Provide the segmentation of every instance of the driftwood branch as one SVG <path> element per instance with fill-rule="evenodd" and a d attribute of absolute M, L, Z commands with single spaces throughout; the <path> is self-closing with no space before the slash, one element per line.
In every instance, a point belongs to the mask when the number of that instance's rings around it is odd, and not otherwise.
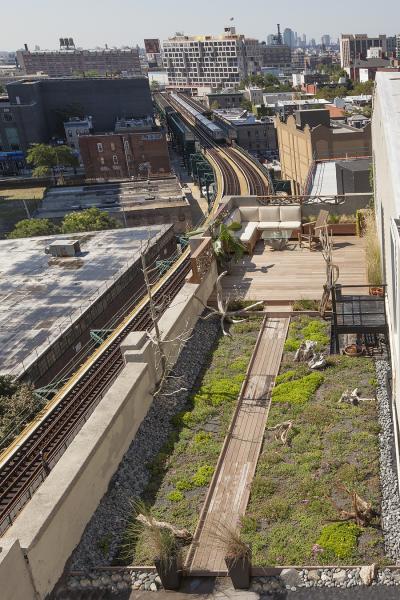
<path fill-rule="evenodd" d="M 170 531 L 174 536 L 176 538 L 187 544 L 191 543 L 193 537 L 191 533 L 186 529 L 179 529 L 174 526 L 168 522 L 158 521 L 141 513 L 136 516 L 136 520 L 146 526 L 151 528 L 166 529 Z"/>
<path fill-rule="evenodd" d="M 267 431 L 275 431 L 275 440 L 279 440 L 280 439 L 283 444 L 286 444 L 287 442 L 288 435 L 293 426 L 293 421 L 289 420 L 278 424 L 273 427 L 269 427 Z"/>

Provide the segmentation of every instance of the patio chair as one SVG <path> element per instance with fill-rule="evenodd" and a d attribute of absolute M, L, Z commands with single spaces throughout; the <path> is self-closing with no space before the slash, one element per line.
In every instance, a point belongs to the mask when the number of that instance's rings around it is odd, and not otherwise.
<path fill-rule="evenodd" d="M 298 235 L 299 246 L 302 247 L 303 243 L 308 247 L 309 247 L 310 251 L 315 249 L 320 243 L 320 234 L 322 229 L 326 227 L 329 215 L 329 210 L 321 209 L 316 220 L 308 223 L 303 224 L 301 230 Z"/>

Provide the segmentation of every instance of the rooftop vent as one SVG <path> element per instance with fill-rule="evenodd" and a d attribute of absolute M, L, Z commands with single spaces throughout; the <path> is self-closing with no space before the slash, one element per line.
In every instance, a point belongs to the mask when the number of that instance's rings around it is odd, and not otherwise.
<path fill-rule="evenodd" d="M 74 257 L 80 253 L 80 244 L 78 240 L 56 240 L 49 245 L 45 249 L 45 253 L 50 255 L 54 257 Z"/>

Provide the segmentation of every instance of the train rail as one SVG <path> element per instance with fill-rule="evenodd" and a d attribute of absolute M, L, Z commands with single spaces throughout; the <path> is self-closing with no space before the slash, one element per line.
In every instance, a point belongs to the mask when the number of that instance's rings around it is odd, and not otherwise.
<path fill-rule="evenodd" d="M 163 96 L 164 101 L 169 102 L 170 106 L 177 110 L 185 120 L 194 130 L 203 147 L 207 152 L 218 164 L 224 175 L 224 180 L 226 184 L 224 191 L 224 195 L 235 195 L 246 194 L 263 196 L 271 193 L 269 182 L 261 169 L 257 169 L 257 166 L 247 159 L 237 150 L 227 144 L 218 144 L 199 127 L 190 111 L 185 113 L 182 105 L 175 101 L 174 98 Z M 180 94 L 178 94 L 181 100 L 187 103 L 191 109 L 195 109 L 197 104 Z M 241 190 L 238 173 L 245 179 L 247 188 L 246 190 Z"/>

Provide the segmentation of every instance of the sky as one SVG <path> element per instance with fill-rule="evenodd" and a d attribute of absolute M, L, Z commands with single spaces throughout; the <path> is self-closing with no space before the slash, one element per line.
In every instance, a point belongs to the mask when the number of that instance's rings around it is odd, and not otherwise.
<path fill-rule="evenodd" d="M 143 45 L 143 38 L 156 38 L 165 39 L 178 31 L 183 31 L 187 34 L 221 33 L 233 17 L 238 32 L 263 40 L 276 29 L 276 24 L 280 22 L 282 30 L 286 27 L 319 41 L 322 34 L 328 33 L 335 38 L 341 33 L 400 34 L 400 0 L 385 0 L 381 5 L 374 3 L 372 11 L 367 0 L 336 0 L 332 3 L 321 0 L 278 0 L 268 2 L 264 0 L 196 0 L 20 0 L 17 2 L 5 2 L 0 11 L 0 50 L 14 50 L 26 43 L 32 49 L 36 44 L 43 48 L 58 48 L 58 37 L 73 37 L 76 45 L 84 47 L 133 45 Z"/>

